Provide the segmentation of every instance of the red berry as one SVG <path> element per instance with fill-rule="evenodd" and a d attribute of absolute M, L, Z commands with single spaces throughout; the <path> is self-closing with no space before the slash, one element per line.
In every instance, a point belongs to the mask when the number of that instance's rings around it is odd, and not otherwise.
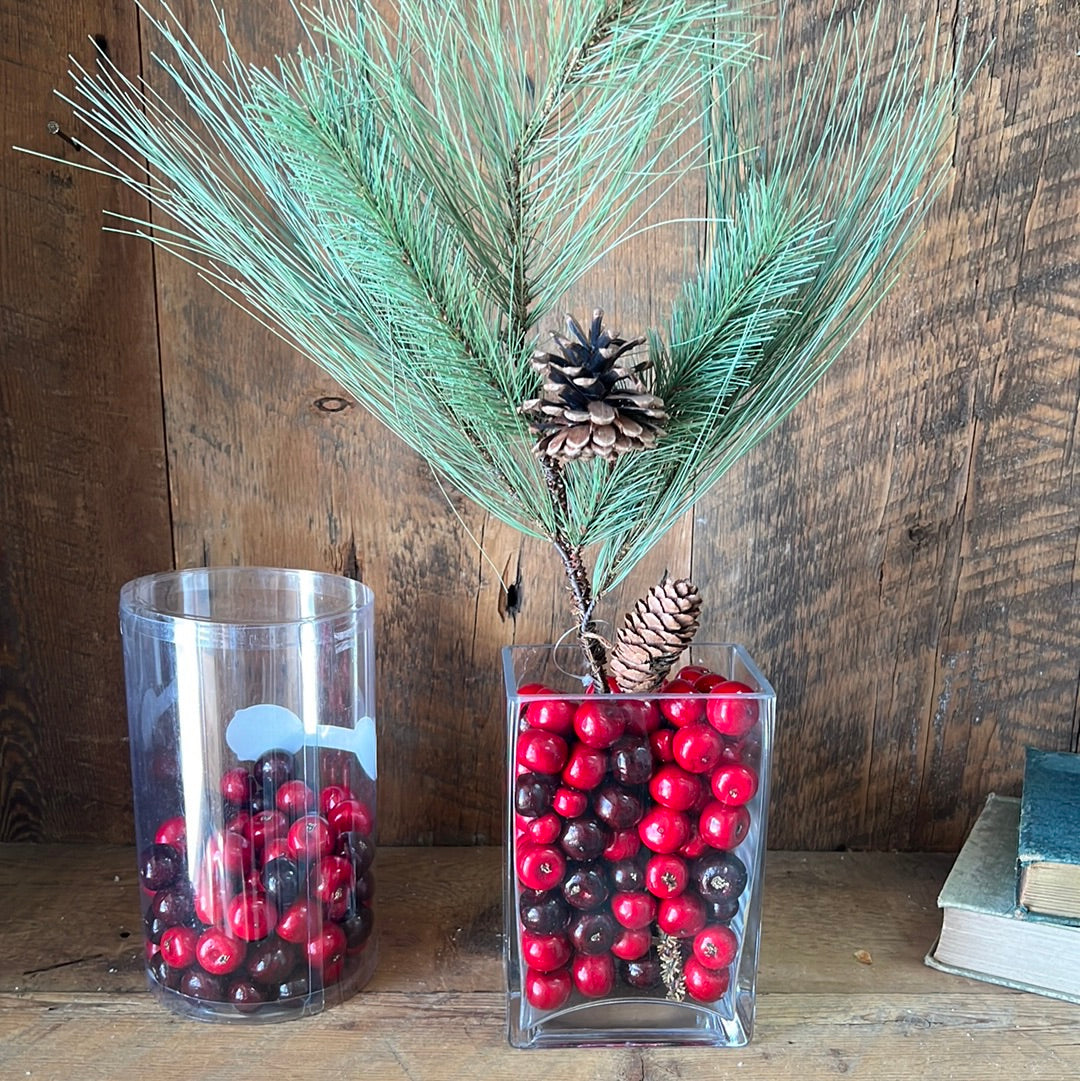
<path fill-rule="evenodd" d="M 521 733 L 518 738 L 517 747 L 517 762 L 528 770 L 545 774 L 557 774 L 562 770 L 566 763 L 569 752 L 566 741 L 557 734 L 540 730 L 530 730 Z"/>
<path fill-rule="evenodd" d="M 611 863 L 617 863 L 632 857 L 640 850 L 641 844 L 640 836 L 635 828 L 628 828 L 614 831 L 611 840 L 602 852 L 603 856 Z"/>
<path fill-rule="evenodd" d="M 307 943 L 320 933 L 323 923 L 321 907 L 305 900 L 297 900 L 281 915 L 276 928 L 277 935 L 285 941 L 293 943 Z"/>
<path fill-rule="evenodd" d="M 322 972 L 325 980 L 330 970 L 343 962 L 346 948 L 346 936 L 342 928 L 337 923 L 325 922 L 317 933 L 308 940 L 305 947 L 305 953 L 312 967 Z"/>
<path fill-rule="evenodd" d="M 702 791 L 702 783 L 698 777 L 676 764 L 669 763 L 660 767 L 654 774 L 649 783 L 649 791 L 652 798 L 656 803 L 677 811 L 689 810 L 698 800 Z M 686 730 L 680 730 L 680 735 Z"/>
<path fill-rule="evenodd" d="M 594 699 L 582 702 L 576 711 L 573 724 L 574 730 L 581 742 L 587 746 L 599 749 L 606 749 L 622 736 L 626 728 L 627 718 L 620 706 L 610 701 L 598 701 Z"/>
<path fill-rule="evenodd" d="M 749 830 L 750 818 L 745 807 L 730 807 L 717 801 L 712 801 L 702 810 L 699 821 L 699 830 L 701 835 L 708 844 L 714 848 L 730 850 L 738 846 L 745 838 Z"/>
<path fill-rule="evenodd" d="M 561 934 L 541 934 L 525 930 L 521 936 L 522 955 L 528 966 L 536 971 L 547 973 L 563 968 L 571 958 L 572 950 L 565 936 Z"/>
<path fill-rule="evenodd" d="M 252 869 L 254 852 L 251 842 L 242 834 L 227 829 L 223 832 L 214 835 L 207 841 L 206 854 L 207 863 L 215 874 L 237 877 L 244 877 Z"/>
<path fill-rule="evenodd" d="M 662 723 L 662 717 L 656 700 L 648 699 L 628 698 L 620 704 L 626 720 L 626 730 L 627 734 L 647 735 L 659 728 Z"/>
<path fill-rule="evenodd" d="M 199 934 L 193 928 L 186 926 L 175 926 L 167 929 L 162 935 L 160 943 L 160 951 L 167 964 L 174 969 L 183 969 L 189 967 L 196 959 L 196 950 L 199 938 Z"/>
<path fill-rule="evenodd" d="M 569 970 L 564 968 L 554 972 L 544 973 L 529 969 L 526 970 L 524 986 L 527 1001 L 535 1008 L 545 1010 L 557 1009 L 565 1003 L 570 996 L 573 986 Z"/>
<path fill-rule="evenodd" d="M 689 772 L 697 774 L 705 773 L 714 768 L 720 761 L 724 743 L 723 737 L 708 724 L 700 723 L 684 727 L 675 734 L 672 748 L 676 762 Z"/>
<path fill-rule="evenodd" d="M 651 751 L 654 759 L 659 762 L 670 762 L 675 761 L 672 748 L 674 733 L 670 728 L 662 727 L 650 733 L 649 740 Z"/>
<path fill-rule="evenodd" d="M 584 791 L 591 790 L 600 784 L 607 771 L 608 755 L 602 750 L 579 744 L 571 751 L 566 765 L 562 772 L 562 779 L 565 785 Z"/>
<path fill-rule="evenodd" d="M 554 846 L 522 845 L 517 851 L 516 868 L 520 882 L 527 888 L 542 891 L 550 889 L 561 883 L 566 870 L 566 860 L 564 854 Z"/>
<path fill-rule="evenodd" d="M 277 921 L 277 913 L 265 894 L 247 892 L 236 895 L 230 902 L 227 911 L 227 924 L 235 936 L 245 941 L 256 941 L 266 938 L 274 928 Z"/>
<path fill-rule="evenodd" d="M 696 693 L 703 694 L 707 694 L 714 687 L 727 681 L 726 677 L 713 673 L 707 673 L 694 681 L 694 689 Z"/>
<path fill-rule="evenodd" d="M 706 968 L 695 954 L 684 960 L 684 975 L 687 993 L 693 998 L 702 1002 L 714 1002 L 722 997 L 726 992 L 730 983 L 729 973 L 726 969 L 718 971 Z"/>
<path fill-rule="evenodd" d="M 201 934 L 196 943 L 196 956 L 201 967 L 209 974 L 220 976 L 233 972 L 243 963 L 246 952 L 246 945 L 217 927 L 209 927 Z"/>
<path fill-rule="evenodd" d="M 257 792 L 257 783 L 253 775 L 243 768 L 238 767 L 227 771 L 221 776 L 220 787 L 225 802 L 233 806 L 241 806 L 247 803 Z"/>
<path fill-rule="evenodd" d="M 227 907 L 233 895 L 232 881 L 220 869 L 214 869 L 209 865 L 205 865 L 197 875 L 193 897 L 195 913 L 201 922 L 208 925 L 217 925 L 224 920 Z"/>
<path fill-rule="evenodd" d="M 348 798 L 342 800 L 332 807 L 327 817 L 330 824 L 336 834 L 355 832 L 368 837 L 373 829 L 373 815 L 367 804 L 355 798 Z"/>
<path fill-rule="evenodd" d="M 284 837 L 288 834 L 289 822 L 288 817 L 282 812 L 276 809 L 260 811 L 251 816 L 245 833 L 252 844 L 256 854 L 263 852 L 268 841 L 277 837 Z"/>
<path fill-rule="evenodd" d="M 675 678 L 662 688 L 663 695 L 674 694 L 685 696 L 677 698 L 662 698 L 658 700 L 661 713 L 676 727 L 680 727 L 701 721 L 705 716 L 705 698 L 694 694 L 694 687 L 689 683 Z"/>
<path fill-rule="evenodd" d="M 697 817 L 692 817 L 689 822 L 690 830 L 690 836 L 686 843 L 678 849 L 678 854 L 688 860 L 695 859 L 711 847 L 700 832 Z M 708 794 L 707 788 L 704 793 Z"/>
<path fill-rule="evenodd" d="M 588 796 L 582 791 L 567 787 L 559 787 L 555 792 L 552 802 L 552 809 L 564 819 L 576 818 L 584 814 L 589 805 Z"/>
<path fill-rule="evenodd" d="M 282 857 L 292 859 L 292 854 L 288 844 L 287 835 L 283 836 L 278 835 L 268 838 L 265 843 L 262 855 L 262 861 L 264 866 L 273 860 Z"/>
<path fill-rule="evenodd" d="M 564 823 L 561 817 L 553 811 L 538 817 L 528 818 L 517 816 L 516 821 L 522 834 L 525 839 L 535 844 L 544 845 L 553 843 L 558 839 L 562 831 Z"/>
<path fill-rule="evenodd" d="M 722 925 L 709 925 L 698 932 L 693 941 L 693 951 L 700 963 L 707 968 L 717 970 L 726 968 L 734 959 L 738 950 L 738 938 L 729 927 Z"/>
<path fill-rule="evenodd" d="M 333 784 L 323 787 L 319 794 L 318 807 L 321 814 L 327 817 L 332 809 L 344 800 L 355 799 L 354 793 L 346 786 Z"/>
<path fill-rule="evenodd" d="M 728 680 L 715 686 L 702 698 L 706 703 L 706 713 L 709 723 L 723 735 L 734 738 L 738 738 L 747 734 L 754 727 L 758 714 L 756 699 L 743 700 L 740 696 L 754 693 L 751 687 L 741 682 Z"/>
<path fill-rule="evenodd" d="M 623 960 L 636 960 L 648 953 L 651 945 L 651 931 L 647 928 L 633 929 L 623 928 L 611 948 L 611 954 Z"/>
<path fill-rule="evenodd" d="M 336 833 L 327 820 L 320 815 L 308 814 L 296 820 L 291 827 L 288 834 L 288 846 L 294 858 L 304 860 L 315 860 L 330 854 L 333 850 L 336 840 Z"/>
<path fill-rule="evenodd" d="M 321 858 L 313 869 L 310 878 L 311 894 L 326 906 L 328 919 L 339 920 L 344 918 L 348 911 L 356 881 L 355 869 L 352 862 L 344 857 L 331 855 Z"/>
<path fill-rule="evenodd" d="M 713 674 L 705 666 L 699 665 L 685 665 L 676 674 L 675 678 L 692 685 L 699 679 L 705 676 Z"/>
<path fill-rule="evenodd" d="M 565 699 L 553 698 L 544 698 L 530 701 L 525 710 L 525 719 L 530 727 L 558 734 L 564 734 L 570 731 L 573 725 L 575 709 L 574 703 Z"/>
<path fill-rule="evenodd" d="M 154 837 L 154 844 L 168 844 L 182 852 L 186 849 L 186 819 L 182 816 L 176 816 L 161 823 Z"/>
<path fill-rule="evenodd" d="M 667 934 L 680 938 L 692 938 L 705 927 L 707 919 L 707 910 L 704 900 L 693 892 L 685 892 L 677 896 L 661 900 L 658 907 L 656 922 L 659 928 Z"/>
<path fill-rule="evenodd" d="M 684 860 L 677 855 L 659 854 L 649 859 L 645 869 L 645 882 L 647 890 L 656 897 L 663 899 L 674 897 L 682 893 L 685 889 L 689 880 L 689 870 Z"/>
<path fill-rule="evenodd" d="M 719 766 L 712 775 L 710 781 L 712 791 L 717 800 L 729 806 L 742 806 L 749 802 L 757 792 L 758 780 L 757 773 L 744 764 L 725 764 Z"/>
<path fill-rule="evenodd" d="M 278 790 L 276 798 L 276 807 L 292 818 L 296 818 L 314 810 L 317 806 L 318 801 L 315 793 L 307 784 L 300 780 L 286 781 Z"/>
<path fill-rule="evenodd" d="M 539 683 L 527 683 L 518 688 L 517 692 L 518 696 L 530 696 L 544 694 L 549 695 L 554 693 L 544 685 Z"/>
<path fill-rule="evenodd" d="M 611 900 L 612 914 L 622 927 L 633 930 L 646 929 L 656 916 L 657 908 L 656 899 L 648 893 L 640 892 L 616 893 Z"/>
<path fill-rule="evenodd" d="M 610 953 L 596 955 L 576 954 L 571 964 L 571 975 L 574 985 L 580 993 L 588 997 L 601 997 L 610 993 L 614 986 L 615 978 L 614 961 Z"/>
<path fill-rule="evenodd" d="M 664 807 L 657 807 L 646 814 L 638 824 L 638 832 L 644 844 L 654 852 L 669 853 L 674 852 L 685 843 L 689 836 L 689 823 L 684 814 Z"/>

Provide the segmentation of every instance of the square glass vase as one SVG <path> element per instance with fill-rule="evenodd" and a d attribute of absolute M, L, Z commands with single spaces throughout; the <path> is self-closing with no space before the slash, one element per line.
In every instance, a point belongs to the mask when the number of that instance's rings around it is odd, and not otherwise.
<path fill-rule="evenodd" d="M 516 1048 L 640 1045 L 744 1046 L 752 1036 L 769 794 L 769 769 L 775 721 L 775 692 L 744 650 L 730 643 L 692 646 L 660 690 L 644 694 L 591 693 L 578 646 L 514 646 L 503 650 L 507 714 L 507 813 L 504 870 L 505 955 L 509 1042 Z"/>

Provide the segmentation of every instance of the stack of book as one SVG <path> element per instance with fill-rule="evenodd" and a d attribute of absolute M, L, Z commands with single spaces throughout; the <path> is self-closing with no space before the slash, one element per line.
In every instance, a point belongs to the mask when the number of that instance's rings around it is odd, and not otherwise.
<path fill-rule="evenodd" d="M 941 934 L 925 960 L 930 966 L 944 971 L 1080 1003 L 1080 755 L 1028 749 L 1021 800 L 990 795 L 943 886 L 937 902 L 943 911 Z"/>

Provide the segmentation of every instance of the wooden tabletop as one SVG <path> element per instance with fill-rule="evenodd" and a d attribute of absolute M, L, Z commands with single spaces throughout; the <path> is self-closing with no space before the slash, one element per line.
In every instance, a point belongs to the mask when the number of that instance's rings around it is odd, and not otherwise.
<path fill-rule="evenodd" d="M 271 1025 L 211 1025 L 176 1018 L 146 992 L 133 850 L 124 847 L 0 845 L 0 1077 L 6 1081 L 116 1081 L 182 1078 L 186 1081 L 316 1081 L 441 1081 L 445 1079 L 566 1081 L 688 1078 L 813 1081 L 845 1075 L 883 1081 L 895 1078 L 1073 1078 L 1080 1074 L 1080 1007 L 930 971 L 922 960 L 940 925 L 935 899 L 952 857 L 871 853 L 769 853 L 756 1030 L 751 1045 L 734 1051 L 673 1048 L 513 1051 L 506 1042 L 501 954 L 500 855 L 496 848 L 380 849 L 377 915 L 381 928 L 379 970 L 364 993 L 313 1018 Z"/>

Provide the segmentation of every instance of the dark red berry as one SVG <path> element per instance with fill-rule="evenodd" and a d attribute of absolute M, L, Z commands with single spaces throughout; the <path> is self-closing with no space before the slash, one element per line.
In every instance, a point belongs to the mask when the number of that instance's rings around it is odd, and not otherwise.
<path fill-rule="evenodd" d="M 178 990 L 183 974 L 183 970 L 172 966 L 167 963 L 163 955 L 159 952 L 155 952 L 149 959 L 147 963 L 149 972 L 158 984 L 172 990 Z"/>
<path fill-rule="evenodd" d="M 521 936 L 522 957 L 529 967 L 540 972 L 551 972 L 564 967 L 571 958 L 572 952 L 569 942 L 564 934 L 541 934 L 525 930 Z"/>
<path fill-rule="evenodd" d="M 363 876 L 372 865 L 375 854 L 375 845 L 368 836 L 355 832 L 344 832 L 339 835 L 335 849 L 335 853 L 344 857 L 352 862 L 356 876 Z"/>
<path fill-rule="evenodd" d="M 255 1013 L 268 999 L 267 991 L 249 980 L 236 980 L 228 986 L 225 1000 L 232 1004 L 240 1013 Z"/>
<path fill-rule="evenodd" d="M 638 735 L 622 737 L 613 744 L 610 751 L 610 770 L 614 779 L 624 785 L 638 785 L 647 783 L 652 776 L 653 768 L 652 751 L 647 737 Z"/>
<path fill-rule="evenodd" d="M 569 999 L 573 986 L 569 970 L 565 968 L 555 972 L 543 973 L 527 969 L 523 983 L 526 998 L 530 1005 L 538 1009 L 551 1010 L 559 1008 Z"/>
<path fill-rule="evenodd" d="M 154 895 L 148 910 L 152 918 L 158 920 L 167 927 L 191 923 L 195 917 L 193 889 L 190 883 L 185 879 L 181 879 L 165 889 L 159 891 Z"/>
<path fill-rule="evenodd" d="M 744 683 L 729 680 L 714 686 L 703 698 L 706 703 L 706 715 L 709 722 L 722 735 L 736 739 L 747 734 L 756 724 L 758 716 L 757 702 L 754 698 L 745 699 L 740 696 L 753 695 L 753 689 Z"/>
<path fill-rule="evenodd" d="M 154 843 L 142 851 L 139 858 L 139 875 L 141 883 L 147 890 L 154 891 L 166 888 L 176 880 L 183 870 L 183 858 L 180 851 L 169 843 Z"/>
<path fill-rule="evenodd" d="M 341 925 L 346 937 L 346 955 L 355 955 L 364 949 L 372 933 L 374 925 L 374 917 L 371 909 L 366 907 L 360 907 L 355 914 L 348 917 Z"/>
<path fill-rule="evenodd" d="M 720 901 L 706 901 L 708 919 L 709 923 L 725 923 L 734 919 L 738 912 L 740 905 L 738 897 Z"/>
<path fill-rule="evenodd" d="M 254 944 L 248 952 L 245 963 L 246 970 L 252 980 L 269 987 L 275 986 L 285 979 L 294 966 L 296 959 L 296 954 L 292 946 L 284 942 L 277 935 L 262 942 Z"/>
<path fill-rule="evenodd" d="M 625 961 L 619 968 L 619 974 L 624 982 L 629 986 L 641 990 L 652 989 L 660 984 L 662 975 L 659 959 L 655 954 Z"/>
<path fill-rule="evenodd" d="M 554 778 L 539 773 L 529 772 L 518 776 L 515 783 L 515 809 L 522 817 L 531 818 L 542 816 L 550 812 L 558 784 Z"/>
<path fill-rule="evenodd" d="M 268 898 L 278 911 L 282 912 L 293 904 L 300 894 L 303 878 L 297 862 L 290 857 L 280 857 L 268 861 L 264 866 L 261 873 L 261 884 Z"/>
<path fill-rule="evenodd" d="M 178 989 L 184 995 L 204 1001 L 224 1001 L 226 990 L 226 982 L 222 979 L 195 966 L 185 970 L 181 978 Z"/>
<path fill-rule="evenodd" d="M 748 882 L 748 874 L 745 864 L 735 854 L 728 852 L 721 852 L 702 857 L 693 865 L 692 878 L 695 887 L 706 900 L 719 902 L 737 899 L 745 889 Z"/>
<path fill-rule="evenodd" d="M 696 955 L 692 955 L 684 961 L 684 975 L 687 994 L 693 999 L 703 1002 L 715 1002 L 725 994 L 730 984 L 730 978 L 727 969 L 718 971 L 709 969 L 703 965 Z"/>
<path fill-rule="evenodd" d="M 611 914 L 605 911 L 579 912 L 572 916 L 568 928 L 569 941 L 576 952 L 589 955 L 604 953 L 612 948 L 620 929 Z"/>
<path fill-rule="evenodd" d="M 581 994 L 593 998 L 602 997 L 610 993 L 614 987 L 615 977 L 614 958 L 608 953 L 594 955 L 577 954 L 570 965 L 572 982 Z"/>
<path fill-rule="evenodd" d="M 570 859 L 582 862 L 588 862 L 600 856 L 610 841 L 611 835 L 610 829 L 596 818 L 582 817 L 565 822 L 559 841 L 563 850 Z"/>
<path fill-rule="evenodd" d="M 575 909 L 589 911 L 596 909 L 605 903 L 609 895 L 609 887 L 604 875 L 596 865 L 586 864 L 575 867 L 569 871 L 562 883 L 562 893 L 568 904 Z"/>
<path fill-rule="evenodd" d="M 636 825 L 642 818 L 644 809 L 641 799 L 631 791 L 610 780 L 601 784 L 593 793 L 592 802 L 595 813 L 604 822 L 613 829 L 626 829 Z"/>
<path fill-rule="evenodd" d="M 519 899 L 519 915 L 524 928 L 542 934 L 551 934 L 564 930 L 570 918 L 570 911 L 559 891 L 542 892 L 524 890 Z"/>
<path fill-rule="evenodd" d="M 730 807 L 717 801 L 710 801 L 701 812 L 698 824 L 700 834 L 710 846 L 717 849 L 730 850 L 738 846 L 746 838 L 750 825 L 750 817 L 745 807 Z"/>
<path fill-rule="evenodd" d="M 624 859 L 609 865 L 608 873 L 612 889 L 618 892 L 635 892 L 644 888 L 645 879 L 643 863 L 637 859 Z"/>
<path fill-rule="evenodd" d="M 706 968 L 717 970 L 726 968 L 734 959 L 738 950 L 738 938 L 729 927 L 721 925 L 708 925 L 695 936 L 692 946 L 695 956 Z"/>

